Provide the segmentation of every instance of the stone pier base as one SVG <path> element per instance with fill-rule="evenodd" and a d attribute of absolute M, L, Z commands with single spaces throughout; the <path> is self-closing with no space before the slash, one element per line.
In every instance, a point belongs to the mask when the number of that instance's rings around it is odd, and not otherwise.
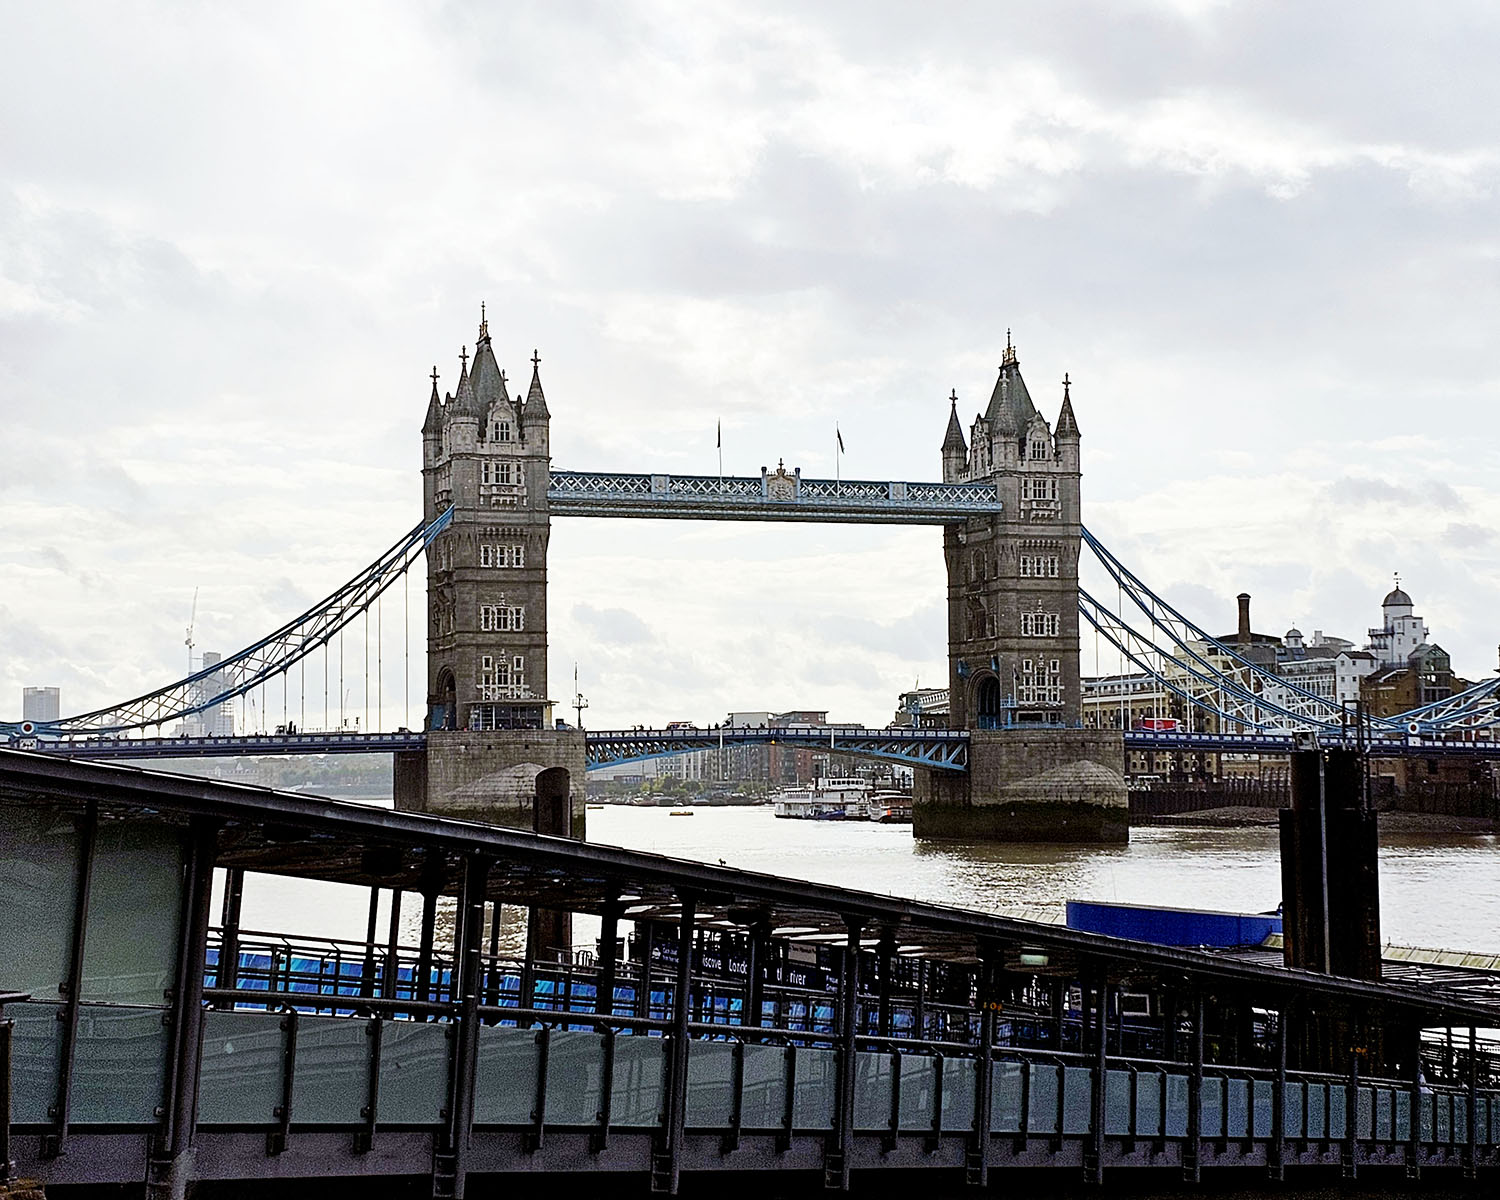
<path fill-rule="evenodd" d="M 917 837 L 976 841 L 1122 844 L 1129 841 L 1128 794 L 1123 772 L 1124 754 L 1121 734 L 1091 729 L 1026 728 L 972 732 L 968 772 L 917 771 L 914 805 L 914 833 Z"/>
<path fill-rule="evenodd" d="M 429 731 L 425 751 L 400 753 L 395 756 L 394 791 L 396 810 L 452 817 L 526 830 L 540 829 L 586 839 L 585 742 L 583 732 L 576 730 L 518 730 L 510 731 Z M 553 816 L 534 824 L 537 777 L 545 768 L 564 767 L 569 773 L 568 809 L 571 826 L 564 830 Z"/>

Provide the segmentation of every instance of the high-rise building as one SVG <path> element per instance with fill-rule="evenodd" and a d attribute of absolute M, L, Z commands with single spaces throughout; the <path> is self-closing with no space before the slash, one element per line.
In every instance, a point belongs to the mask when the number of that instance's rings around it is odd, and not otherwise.
<path fill-rule="evenodd" d="M 39 723 L 54 722 L 60 719 L 60 687 L 24 687 L 23 692 L 22 720 Z"/>

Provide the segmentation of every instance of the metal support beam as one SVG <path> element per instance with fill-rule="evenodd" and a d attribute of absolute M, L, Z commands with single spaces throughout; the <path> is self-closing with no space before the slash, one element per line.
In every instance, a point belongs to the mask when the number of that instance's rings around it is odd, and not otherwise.
<path fill-rule="evenodd" d="M 71 934 L 68 977 L 65 983 L 66 1000 L 60 1016 L 63 1027 L 58 1056 L 58 1076 L 55 1102 L 52 1109 L 53 1129 L 43 1136 L 41 1146 L 42 1158 L 52 1158 L 61 1155 L 67 1138 L 69 1125 L 74 1058 L 83 979 L 83 970 L 98 827 L 98 805 L 92 800 L 87 802 L 79 829 L 79 844 L 75 887 L 74 916 Z"/>
<path fill-rule="evenodd" d="M 464 859 L 460 903 L 462 937 L 453 975 L 458 987 L 455 1000 L 459 1008 L 451 1062 L 448 1114 L 443 1146 L 434 1162 L 434 1192 L 464 1200 L 467 1172 L 467 1157 L 474 1112 L 474 1089 L 478 1055 L 483 919 L 486 886 L 491 865 L 488 860 L 472 855 Z"/>
<path fill-rule="evenodd" d="M 993 1076 L 992 1065 L 997 1015 L 1002 1005 L 998 975 L 1003 960 L 994 946 L 985 945 L 980 947 L 980 958 L 977 993 L 980 1020 L 979 1045 L 976 1057 L 976 1075 L 974 1117 L 974 1139 L 967 1162 L 966 1181 L 970 1186 L 984 1188 L 988 1186 L 990 1161 L 993 1096 Z"/>
<path fill-rule="evenodd" d="M 1191 1044 L 1192 1056 L 1189 1077 L 1189 1104 L 1187 1140 L 1184 1147 L 1183 1177 L 1186 1181 L 1196 1183 L 1200 1181 L 1201 1121 L 1202 1087 L 1204 1074 L 1205 1039 L 1204 1034 L 1205 1005 L 1202 991 L 1195 988 L 1191 1003 Z"/>
<path fill-rule="evenodd" d="M 385 963 L 382 982 L 382 996 L 386 999 L 396 999 L 399 979 L 399 945 L 400 921 L 403 893 L 400 888 L 393 888 L 391 898 Z"/>
<path fill-rule="evenodd" d="M 601 1015 L 612 1016 L 614 1012 L 614 995 L 617 972 L 618 942 L 618 927 L 623 908 L 617 898 L 612 896 L 603 906 L 601 914 L 601 927 L 596 990 L 595 1010 Z"/>
<path fill-rule="evenodd" d="M 359 994 L 363 997 L 372 997 L 374 993 L 374 984 L 376 953 L 375 947 L 376 941 L 380 887 L 369 888 L 369 902 L 364 956 L 362 966 Z"/>
<path fill-rule="evenodd" d="M 835 1123 L 825 1154 L 824 1178 L 825 1188 L 845 1192 L 849 1190 L 855 1104 L 854 1097 L 857 1063 L 856 1040 L 859 1029 L 859 981 L 861 920 L 845 917 L 847 937 L 840 974 L 838 1069 L 839 1073 L 836 1097 Z"/>
<path fill-rule="evenodd" d="M 216 980 L 218 988 L 238 988 L 238 968 L 241 914 L 245 871 L 241 868 L 229 868 L 226 872 L 221 921 L 221 939 Z"/>
<path fill-rule="evenodd" d="M 668 1103 L 662 1147 L 652 1156 L 651 1191 L 676 1195 L 679 1186 L 681 1149 L 684 1136 L 689 1045 L 688 1031 L 697 895 L 689 891 L 681 894 L 681 916 L 679 925 L 676 974 L 672 1002 L 672 1030 L 667 1063 Z"/>
<path fill-rule="evenodd" d="M 1097 1011 L 1092 1030 L 1094 1036 L 1093 1055 L 1094 1088 L 1092 1096 L 1091 1139 L 1089 1152 L 1086 1156 L 1086 1177 L 1089 1184 L 1100 1185 L 1103 1181 L 1104 1130 L 1107 1106 L 1109 1006 L 1111 988 L 1104 970 L 1099 968 L 1093 990 L 1097 1006 Z M 1086 1008 L 1088 1003 L 1088 990 L 1086 986 L 1083 992 Z"/>

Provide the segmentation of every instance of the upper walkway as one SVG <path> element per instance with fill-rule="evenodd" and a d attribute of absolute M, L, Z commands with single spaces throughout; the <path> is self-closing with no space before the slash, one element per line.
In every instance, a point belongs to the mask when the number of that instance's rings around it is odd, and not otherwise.
<path fill-rule="evenodd" d="M 0 1002 L 15 1027 L 0 1049 L 14 1104 L 0 1159 L 47 1183 L 141 1183 L 179 1189 L 192 1180 L 431 1178 L 435 1195 L 463 1195 L 467 1180 L 594 1174 L 674 1192 L 684 1172 L 705 1177 L 777 1169 L 783 1190 L 838 1188 L 900 1168 L 982 1187 L 1016 1166 L 1050 1172 L 1059 1181 L 1266 1175 L 1319 1182 L 1327 1168 L 1405 1189 L 1410 1173 L 1500 1174 L 1500 1066 L 1474 1031 L 1500 1027 L 1500 980 L 1485 972 L 1424 974 L 1414 963 L 1395 984 L 1311 975 L 1252 958 L 1128 942 L 1060 927 L 504 829 L 130 768 L 0 750 Z M 351 942 L 242 927 L 239 900 L 257 874 L 358 885 L 371 896 L 368 937 Z M 599 920 L 592 950 L 546 937 L 566 913 Z M 401 896 L 420 905 L 418 944 L 404 939 Z M 210 907 L 217 871 L 225 903 Z"/>

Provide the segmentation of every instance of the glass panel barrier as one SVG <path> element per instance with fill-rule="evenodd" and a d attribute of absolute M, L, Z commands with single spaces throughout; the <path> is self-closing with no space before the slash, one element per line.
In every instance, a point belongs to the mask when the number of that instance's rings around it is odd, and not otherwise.
<path fill-rule="evenodd" d="M 475 1124 L 525 1125 L 532 1121 L 535 1104 L 538 1051 L 536 1030 L 511 1027 L 494 1026 L 480 1028 L 475 1093 Z"/>
<path fill-rule="evenodd" d="M 734 1100 L 735 1047 L 731 1043 L 695 1041 L 690 1046 L 688 1067 L 686 1125 L 699 1128 L 727 1128 L 732 1120 Z"/>
<path fill-rule="evenodd" d="M 58 1089 L 63 1007 L 59 1004 L 33 1002 L 6 1005 L 5 1016 L 14 1020 L 12 1078 L 12 1122 L 16 1125 L 41 1124 L 50 1120 Z"/>
<path fill-rule="evenodd" d="M 551 1034 L 548 1052 L 545 1117 L 547 1125 L 586 1126 L 596 1123 L 602 1097 L 603 1037 L 595 1032 L 555 1031 Z M 690 1056 L 689 1084 L 691 1104 L 692 1073 Z"/>
<path fill-rule="evenodd" d="M 97 834 L 84 962 L 82 998 L 122 1004 L 163 1005 L 175 975 L 178 926 L 181 915 L 184 854 L 181 831 L 173 827 L 133 823 L 101 824 Z"/>
<path fill-rule="evenodd" d="M 837 1076 L 836 1056 L 835 1051 L 823 1049 L 800 1049 L 797 1053 L 793 1122 L 795 1129 L 825 1130 L 833 1127 Z"/>
<path fill-rule="evenodd" d="M 1202 1082 L 1200 1094 L 1200 1112 L 1199 1135 L 1204 1138 L 1216 1138 L 1225 1136 L 1224 1114 L 1225 1102 L 1225 1080 L 1220 1077 L 1205 1077 Z"/>
<path fill-rule="evenodd" d="M 1061 1091 L 1060 1068 L 1041 1064 L 1030 1064 L 1030 1100 L 1028 1118 L 1028 1133 L 1039 1134 L 1055 1134 L 1058 1130 L 1059 1103 Z"/>
<path fill-rule="evenodd" d="M 1338 1085 L 1327 1085 L 1328 1109 L 1327 1126 L 1327 1137 L 1331 1140 L 1342 1140 L 1348 1133 L 1346 1116 L 1347 1106 L 1347 1086 L 1340 1084 Z"/>
<path fill-rule="evenodd" d="M 1243 1139 L 1249 1137 L 1249 1080 L 1242 1078 L 1229 1078 L 1224 1081 L 1224 1136 L 1235 1139 Z"/>
<path fill-rule="evenodd" d="M 1134 1134 L 1139 1137 L 1162 1137 L 1162 1097 L 1164 1076 L 1160 1072 L 1142 1071 L 1137 1073 L 1135 1080 L 1135 1093 L 1136 1105 Z"/>
<path fill-rule="evenodd" d="M 992 1089 L 991 1132 L 1016 1133 L 1020 1130 L 1022 1079 L 1024 1064 L 1010 1061 L 996 1061 L 991 1064 L 992 1078 Z"/>
<path fill-rule="evenodd" d="M 359 1123 L 368 1092 L 369 1061 L 373 1048 L 369 1022 L 361 1019 L 334 1017 L 300 1016 L 296 1025 L 296 1051 L 292 1095 L 291 1120 L 296 1125 L 353 1125 Z M 381 1090 L 378 1119 L 387 1117 L 386 1095 Z M 382 1032 L 382 1060 L 392 1024 L 388 1022 Z"/>
<path fill-rule="evenodd" d="M 933 1127 L 936 1075 L 938 1060 L 928 1055 L 911 1054 L 901 1056 L 899 1129 L 903 1131 L 930 1131 Z"/>
<path fill-rule="evenodd" d="M 1312 1140 L 1321 1140 L 1327 1137 L 1328 1089 L 1326 1084 L 1310 1083 L 1306 1085 L 1307 1099 L 1307 1137 Z"/>
<path fill-rule="evenodd" d="M 963 1057 L 954 1057 L 943 1060 L 943 1082 L 941 1124 L 942 1130 L 959 1131 L 973 1131 L 974 1126 L 977 1065 L 974 1059 Z"/>
<path fill-rule="evenodd" d="M 161 1009 L 84 1005 L 80 1009 L 74 1058 L 71 1122 L 76 1125 L 99 1124 L 128 1124 L 155 1125 L 164 1097 L 169 1037 Z"/>
<path fill-rule="evenodd" d="M 656 1127 L 664 1122 L 665 1102 L 664 1086 L 666 1039 L 625 1035 L 616 1039 L 611 1110 L 611 1120 L 613 1125 L 638 1127 Z"/>
<path fill-rule="evenodd" d="M 1063 1133 L 1068 1134 L 1083 1134 L 1090 1131 L 1092 1123 L 1092 1083 L 1093 1073 L 1089 1068 L 1077 1067 L 1064 1067 L 1064 1080 Z"/>
<path fill-rule="evenodd" d="M 197 1116 L 201 1124 L 272 1124 L 275 1120 L 274 1109 L 281 1104 L 282 1070 L 284 1037 L 279 1013 L 206 1012 Z"/>
<path fill-rule="evenodd" d="M 15 805 L 0 806 L 0 945 L 5 947 L 4 986 L 44 1001 L 59 996 L 59 982 L 67 979 L 76 899 L 80 834 L 76 821 L 64 813 Z"/>
<path fill-rule="evenodd" d="M 449 1024 L 391 1021 L 383 1029 L 380 1073 L 379 1118 L 381 1125 L 430 1125 L 438 1123 L 446 1106 L 449 1065 Z"/>
<path fill-rule="evenodd" d="M 890 1052 L 861 1052 L 857 1053 L 854 1124 L 857 1130 L 888 1130 L 890 1121 L 892 1080 L 894 1076 L 894 1060 Z"/>
<path fill-rule="evenodd" d="M 1306 1094 L 1304 1085 L 1300 1083 L 1287 1083 L 1283 1095 L 1283 1137 L 1300 1138 L 1303 1134 L 1304 1107 Z"/>
<path fill-rule="evenodd" d="M 1171 1138 L 1187 1137 L 1190 1111 L 1190 1093 L 1188 1076 L 1169 1074 L 1166 1081 L 1166 1110 L 1164 1116 L 1164 1136 Z"/>
<path fill-rule="evenodd" d="M 780 1128 L 783 1120 L 785 1105 L 785 1049 L 776 1046 L 748 1043 L 744 1050 L 742 1106 L 741 1117 L 742 1128 L 762 1130 Z"/>
<path fill-rule="evenodd" d="M 1260 1139 L 1270 1138 L 1274 1128 L 1274 1083 L 1269 1080 L 1256 1079 L 1251 1083 L 1251 1136 Z"/>
<path fill-rule="evenodd" d="M 1360 1139 L 1368 1140 L 1372 1138 L 1374 1133 L 1373 1116 L 1373 1094 L 1371 1088 L 1360 1087 L 1356 1088 L 1354 1123 L 1355 1136 Z"/>
<path fill-rule="evenodd" d="M 1411 1139 L 1411 1093 L 1401 1089 L 1393 1094 L 1393 1136 L 1395 1141 L 1404 1143 Z"/>
<path fill-rule="evenodd" d="M 1130 1136 L 1133 1132 L 1131 1128 L 1131 1103 L 1132 1079 L 1130 1071 L 1120 1070 L 1108 1070 L 1106 1074 L 1105 1105 L 1105 1133 L 1110 1136 Z"/>

